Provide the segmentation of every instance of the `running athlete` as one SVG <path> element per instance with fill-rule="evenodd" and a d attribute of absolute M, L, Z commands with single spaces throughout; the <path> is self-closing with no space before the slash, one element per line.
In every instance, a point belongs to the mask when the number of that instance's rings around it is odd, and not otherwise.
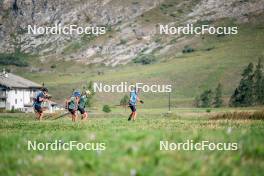
<path fill-rule="evenodd" d="M 136 105 L 137 101 L 141 101 L 139 102 L 143 104 L 144 102 L 141 100 L 140 99 L 138 95 L 138 92 L 135 87 L 130 93 L 130 95 L 129 106 L 132 112 L 131 113 L 128 119 L 129 122 L 131 119 L 134 121 L 136 120 L 137 114 L 136 109 Z"/>
<path fill-rule="evenodd" d="M 48 89 L 46 88 L 42 88 L 42 90 L 38 93 L 37 94 L 35 99 L 34 97 L 34 101 L 33 106 L 36 116 L 36 119 L 40 121 L 42 120 L 44 113 L 43 114 L 44 108 L 43 110 L 42 104 L 47 101 L 48 101 L 47 96 L 48 98 Z"/>
<path fill-rule="evenodd" d="M 78 110 L 81 114 L 82 116 L 82 120 L 84 120 L 88 119 L 88 114 L 85 110 L 85 106 L 87 101 L 87 97 L 90 93 L 90 91 L 86 90 L 88 91 L 83 92 L 80 98 L 78 106 Z"/>
<path fill-rule="evenodd" d="M 72 96 L 68 99 L 66 101 L 66 110 L 67 108 L 70 113 L 71 113 L 72 117 L 72 121 L 74 122 L 78 119 L 77 118 L 78 102 L 80 101 L 80 96 L 81 96 L 80 92 L 76 91 L 77 92 L 74 92 Z"/>

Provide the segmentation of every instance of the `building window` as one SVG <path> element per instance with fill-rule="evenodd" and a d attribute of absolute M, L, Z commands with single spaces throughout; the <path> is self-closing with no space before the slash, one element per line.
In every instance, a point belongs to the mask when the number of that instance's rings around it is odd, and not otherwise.
<path fill-rule="evenodd" d="M 15 104 L 17 104 L 17 99 L 15 99 Z"/>
<path fill-rule="evenodd" d="M 17 94 L 17 90 L 15 90 L 15 94 Z"/>

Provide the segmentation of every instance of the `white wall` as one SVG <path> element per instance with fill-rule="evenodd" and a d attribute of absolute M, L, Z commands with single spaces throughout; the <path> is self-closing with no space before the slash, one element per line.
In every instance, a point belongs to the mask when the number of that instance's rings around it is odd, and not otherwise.
<path fill-rule="evenodd" d="M 11 90 L 6 90 L 7 99 L 6 100 L 6 109 L 9 110 L 11 110 L 13 106 L 15 108 L 13 109 L 18 109 L 27 112 L 33 112 L 33 108 L 31 106 L 33 103 L 33 98 L 37 93 L 39 91 L 35 91 L 28 89 L 13 89 Z M 45 102 L 43 106 L 48 107 L 48 111 L 47 112 L 53 113 L 56 109 L 51 106 L 50 103 Z M 26 107 L 24 106 L 27 105 Z"/>
<path fill-rule="evenodd" d="M 30 90 L 26 89 L 15 89 L 13 90 L 7 90 L 7 94 L 6 109 L 9 110 L 11 110 L 13 106 L 14 108 L 15 109 L 20 109 L 24 108 L 24 105 L 27 104 L 31 104 L 30 99 Z"/>

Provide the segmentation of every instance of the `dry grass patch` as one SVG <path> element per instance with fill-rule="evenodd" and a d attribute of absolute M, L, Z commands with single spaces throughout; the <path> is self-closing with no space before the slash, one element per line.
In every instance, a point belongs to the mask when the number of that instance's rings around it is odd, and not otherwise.
<path fill-rule="evenodd" d="M 264 120 L 264 110 L 260 111 L 250 112 L 230 112 L 218 114 L 211 117 L 211 119 L 216 119 L 214 120 L 222 119 L 239 120 L 247 120 L 245 119 L 254 120 Z"/>

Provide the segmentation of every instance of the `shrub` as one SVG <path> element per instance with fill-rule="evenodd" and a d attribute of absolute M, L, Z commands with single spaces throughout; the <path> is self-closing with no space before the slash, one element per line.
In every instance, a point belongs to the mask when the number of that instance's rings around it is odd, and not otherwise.
<path fill-rule="evenodd" d="M 110 106 L 108 105 L 104 105 L 102 110 L 104 110 L 102 111 L 108 113 L 111 112 Z"/>
<path fill-rule="evenodd" d="M 138 5 L 140 3 L 136 1 L 131 3 L 134 5 Z"/>
<path fill-rule="evenodd" d="M 201 107 L 208 108 L 206 107 L 211 107 L 212 102 L 212 98 L 213 92 L 209 89 L 210 90 L 206 90 L 200 95 Z"/>
<path fill-rule="evenodd" d="M 173 17 L 177 17 L 177 15 L 173 13 L 171 13 L 170 16 Z"/>
<path fill-rule="evenodd" d="M 162 39 L 161 38 L 157 38 L 153 41 L 155 41 L 155 43 L 160 43 Z"/>
<path fill-rule="evenodd" d="M 135 63 L 142 63 L 140 64 L 144 65 L 150 64 L 156 61 L 156 57 L 154 55 L 150 54 L 143 54 L 138 56 L 132 61 Z"/>
<path fill-rule="evenodd" d="M 50 66 L 52 67 L 50 68 L 55 69 L 56 67 L 56 65 L 54 64 Z"/>
<path fill-rule="evenodd" d="M 128 41 L 124 39 L 120 39 L 120 43 L 117 45 L 125 45 L 127 42 Z"/>
<path fill-rule="evenodd" d="M 184 53 L 190 53 L 195 51 L 192 47 L 188 46 L 185 46 L 183 50 L 181 51 Z"/>
<path fill-rule="evenodd" d="M 28 64 L 22 57 L 18 57 L 20 56 L 15 54 L 16 53 L 7 54 L 4 53 L 0 54 L 0 65 L 14 65 L 20 67 L 24 67 L 28 66 Z"/>
<path fill-rule="evenodd" d="M 209 113 L 211 112 L 211 109 L 206 109 L 206 112 Z"/>

